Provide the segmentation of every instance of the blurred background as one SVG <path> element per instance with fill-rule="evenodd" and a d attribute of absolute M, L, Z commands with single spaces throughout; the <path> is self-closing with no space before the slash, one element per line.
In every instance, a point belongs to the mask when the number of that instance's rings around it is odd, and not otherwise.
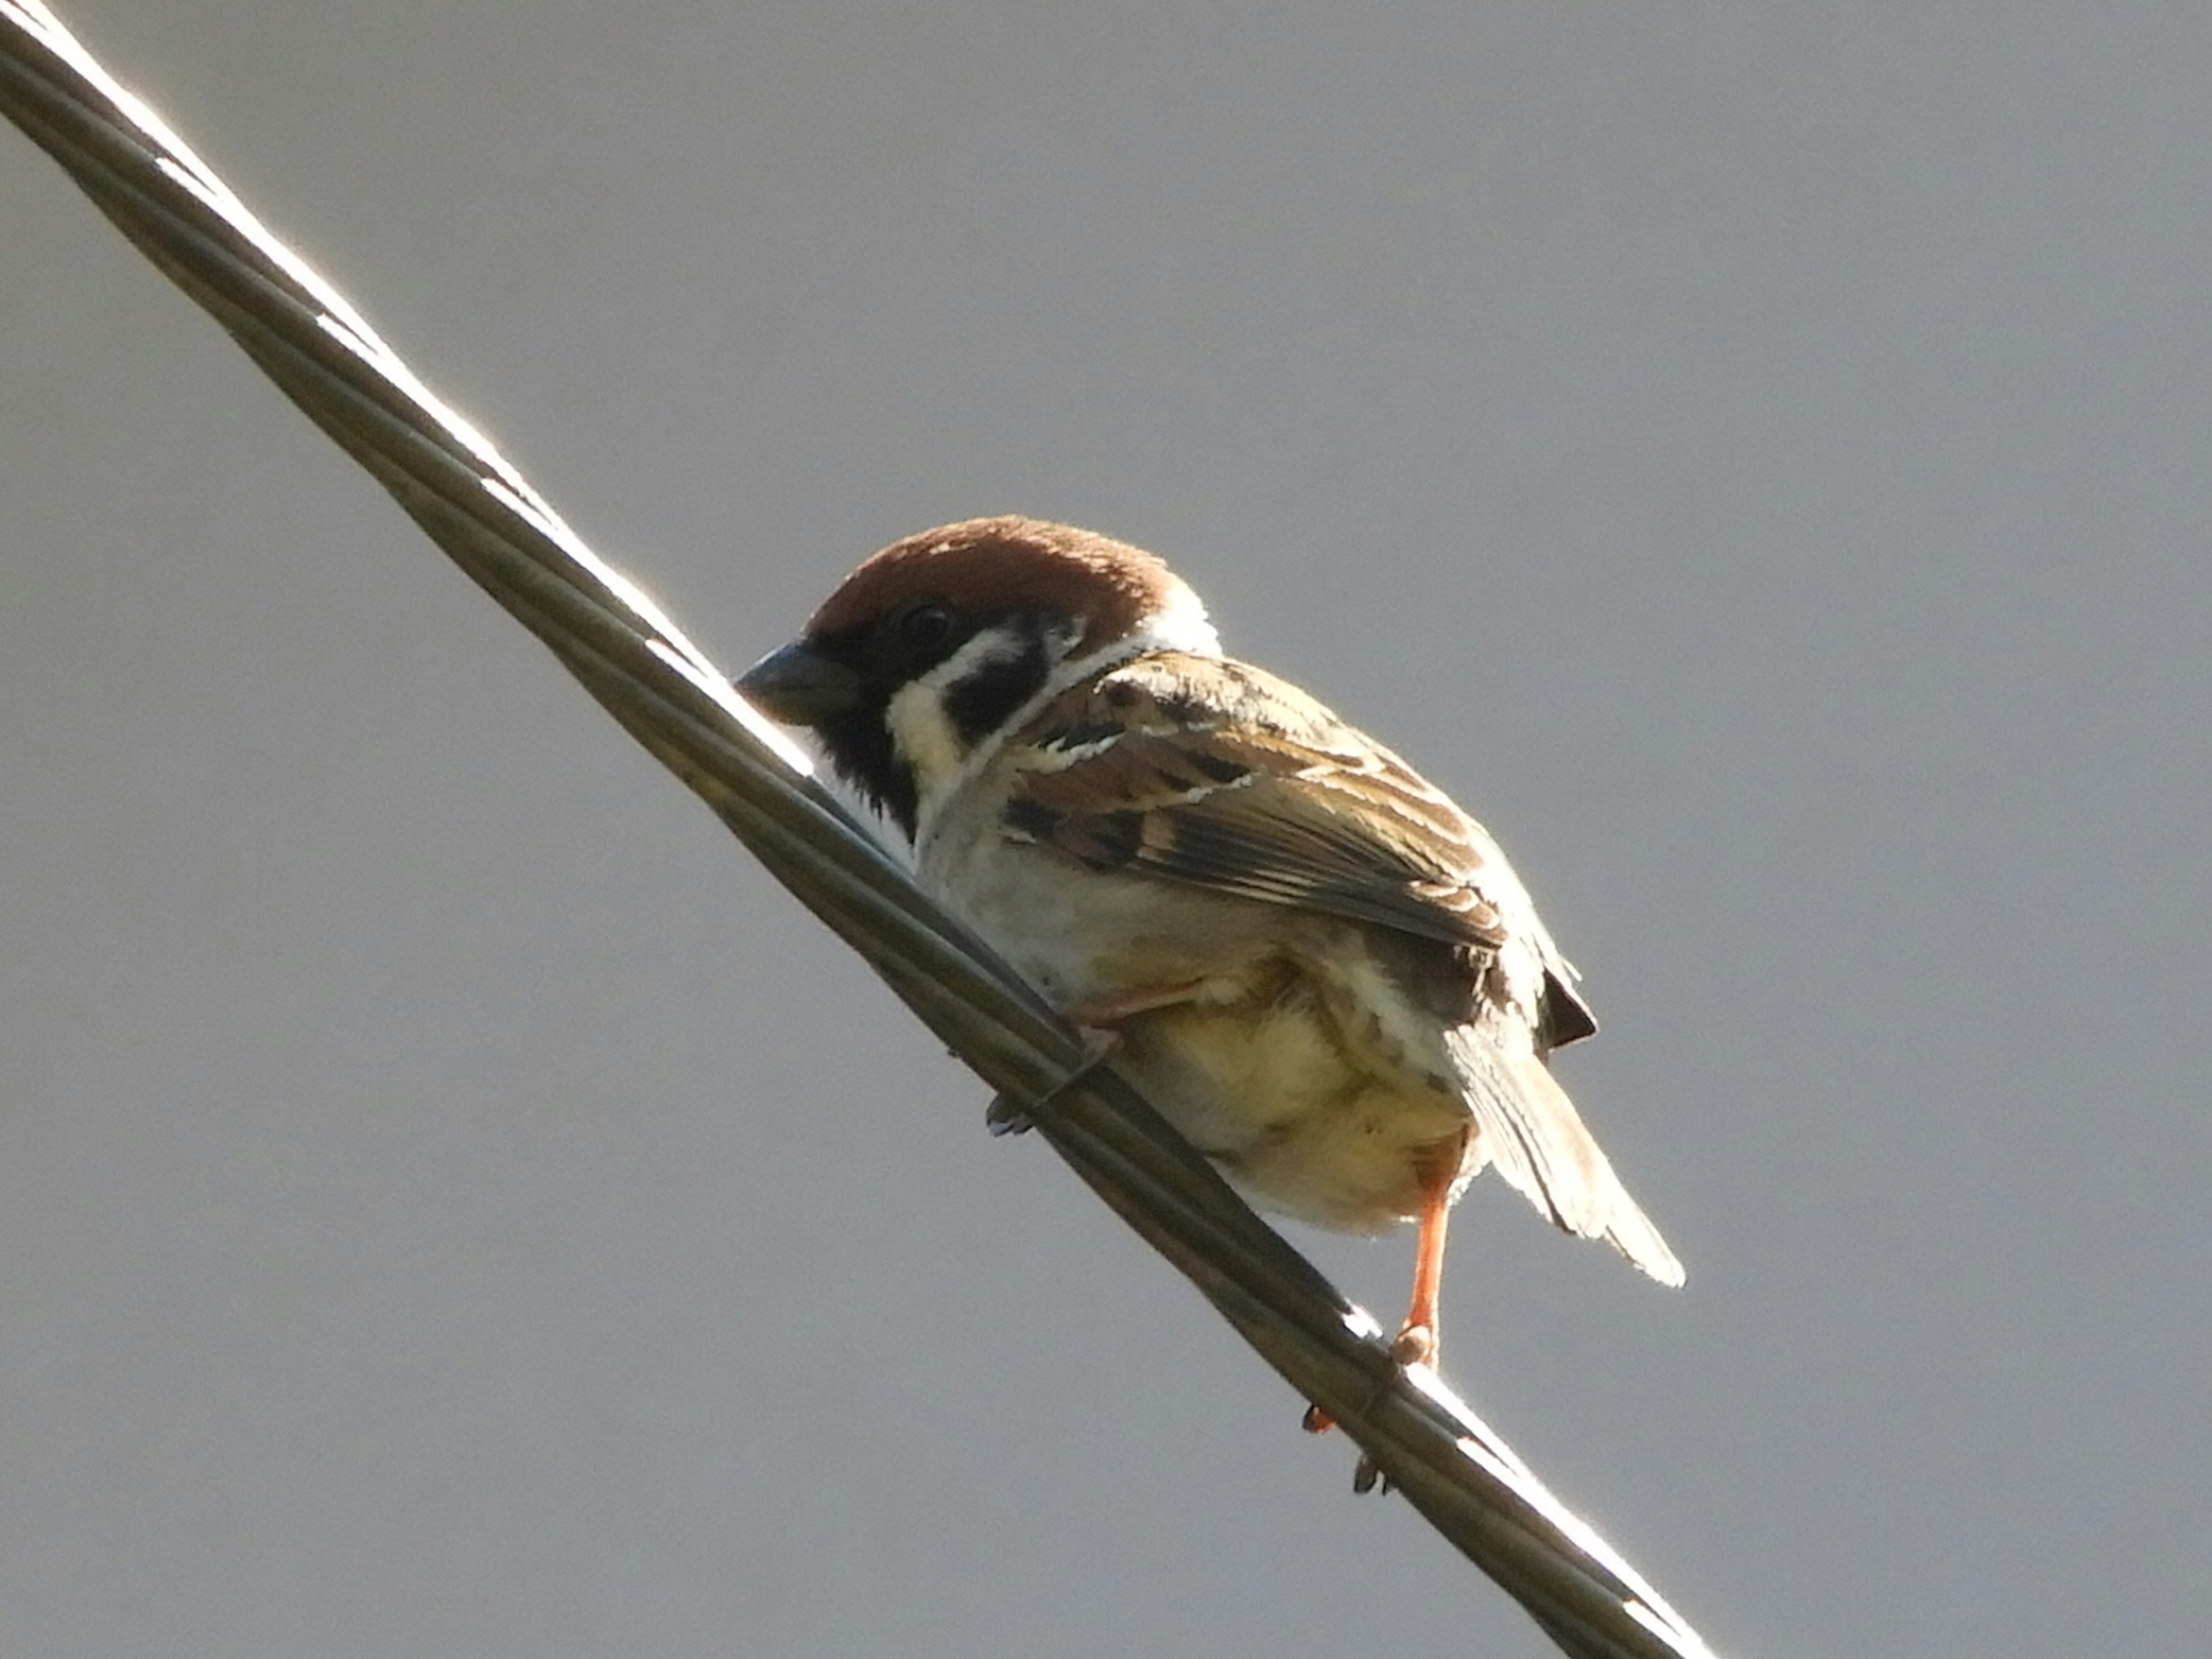
<path fill-rule="evenodd" d="M 1294 677 L 1409 755 L 1504 839 L 1606 1024 L 1560 1072 L 1691 1273 L 1679 1295 L 1547 1229 L 1494 1179 L 1462 1206 L 1446 1291 L 1450 1378 L 1730 1656 L 2189 1652 L 2212 1620 L 2206 981 L 2212 487 L 2212 11 L 2157 5 L 942 4 L 65 0 L 65 15 L 611 556 L 732 669 L 781 640 L 859 556 L 936 521 L 1009 510 L 1072 520 L 1156 548 L 1208 596 L 1231 648 Z M 1397 1502 L 1351 1498 L 1352 1447 L 1297 1432 L 1300 1402 L 1036 1143 L 987 1139 L 981 1090 L 12 131 L 0 142 L 0 1650 L 36 1656 L 1547 1654 L 1539 1632 Z M 1352 1296 L 1395 1317 L 1410 1249 L 1291 1230 Z"/>

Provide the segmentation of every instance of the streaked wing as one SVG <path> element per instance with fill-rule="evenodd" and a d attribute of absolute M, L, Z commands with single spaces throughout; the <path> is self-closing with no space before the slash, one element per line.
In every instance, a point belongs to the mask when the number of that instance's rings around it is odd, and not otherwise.
<path fill-rule="evenodd" d="M 1382 925 L 1418 936 L 1494 951 L 1521 927 L 1546 969 L 1540 1039 L 1547 1048 L 1592 1034 L 1596 1025 L 1572 988 L 1574 974 L 1545 933 L 1488 834 L 1397 757 L 1371 743 L 1296 688 L 1246 664 L 1162 653 L 1145 657 L 1073 689 L 1042 711 L 1014 741 L 1026 752 L 1002 820 L 1007 834 L 1051 847 L 1091 868 L 1133 870 L 1243 896 Z"/>

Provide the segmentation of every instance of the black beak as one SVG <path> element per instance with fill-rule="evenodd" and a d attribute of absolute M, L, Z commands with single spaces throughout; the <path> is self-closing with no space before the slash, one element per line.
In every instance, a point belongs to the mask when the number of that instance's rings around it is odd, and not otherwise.
<path fill-rule="evenodd" d="M 854 671 L 815 652 L 802 642 L 793 641 L 764 656 L 734 681 L 736 690 L 775 720 L 786 725 L 812 728 L 857 708 L 862 700 L 862 681 Z"/>

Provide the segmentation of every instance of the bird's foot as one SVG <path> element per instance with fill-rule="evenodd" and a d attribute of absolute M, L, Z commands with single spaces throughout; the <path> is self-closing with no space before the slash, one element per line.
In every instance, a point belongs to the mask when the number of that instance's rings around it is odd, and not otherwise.
<path fill-rule="evenodd" d="M 1389 1346 L 1392 1358 L 1401 1368 L 1418 1364 L 1432 1368 L 1440 1347 L 1435 1328 L 1425 1322 L 1409 1321 Z M 1364 1495 L 1379 1487 L 1386 1495 L 1394 1486 L 1370 1455 L 1363 1454 L 1356 1466 L 1352 1486 L 1355 1494 Z M 1302 1417 L 1301 1426 L 1307 1433 L 1328 1433 L 1336 1426 L 1335 1420 L 1318 1405 L 1310 1406 Z"/>
<path fill-rule="evenodd" d="M 1352 1488 L 1356 1495 L 1364 1495 L 1376 1489 L 1379 1483 L 1385 1494 L 1392 1489 L 1392 1484 L 1371 1456 L 1363 1453 L 1355 1468 Z M 1301 1426 L 1308 1433 L 1318 1434 L 1329 1432 L 1336 1427 L 1335 1420 L 1318 1406 L 1309 1406 L 1301 1420 Z"/>
<path fill-rule="evenodd" d="M 1083 1045 L 1083 1058 L 1072 1071 L 1041 1098 L 1047 1099 L 1079 1080 L 1110 1057 L 1121 1042 L 1117 1032 L 1098 1026 L 1079 1023 L 1078 1029 Z M 1036 1126 L 1029 1107 L 1010 1094 L 1002 1091 L 994 1097 L 985 1112 L 986 1128 L 994 1137 L 1025 1133 Z"/>
<path fill-rule="evenodd" d="M 1426 1323 L 1409 1322 L 1401 1329 L 1390 1346 L 1391 1357 L 1402 1367 L 1419 1365 L 1433 1368 L 1440 1348 L 1437 1334 L 1433 1327 Z"/>
<path fill-rule="evenodd" d="M 994 1096 L 986 1109 L 985 1122 L 988 1132 L 994 1137 L 1026 1133 L 1035 1127 L 1027 1108 L 1008 1093 L 1001 1092 Z"/>

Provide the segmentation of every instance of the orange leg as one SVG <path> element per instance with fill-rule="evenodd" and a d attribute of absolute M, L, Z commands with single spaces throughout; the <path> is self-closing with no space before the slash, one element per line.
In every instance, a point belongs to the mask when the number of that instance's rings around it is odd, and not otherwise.
<path fill-rule="evenodd" d="M 1422 1209 L 1419 1214 L 1413 1289 L 1407 1316 L 1390 1348 L 1400 1365 L 1435 1365 L 1440 1349 L 1440 1297 L 1442 1265 L 1446 1241 L 1452 1188 L 1460 1160 L 1455 1158 L 1425 1184 Z M 1309 1407 L 1301 1425 L 1310 1433 L 1326 1432 L 1334 1427 L 1334 1420 L 1317 1406 Z M 1364 1492 L 1373 1487 L 1377 1473 L 1364 1457 L 1355 1477 L 1355 1490 Z"/>
<path fill-rule="evenodd" d="M 1435 1365 L 1440 1347 L 1440 1294 L 1442 1267 L 1449 1213 L 1449 1181 L 1433 1187 L 1425 1196 L 1418 1226 L 1413 1284 L 1407 1316 L 1391 1348 L 1400 1364 Z"/>

